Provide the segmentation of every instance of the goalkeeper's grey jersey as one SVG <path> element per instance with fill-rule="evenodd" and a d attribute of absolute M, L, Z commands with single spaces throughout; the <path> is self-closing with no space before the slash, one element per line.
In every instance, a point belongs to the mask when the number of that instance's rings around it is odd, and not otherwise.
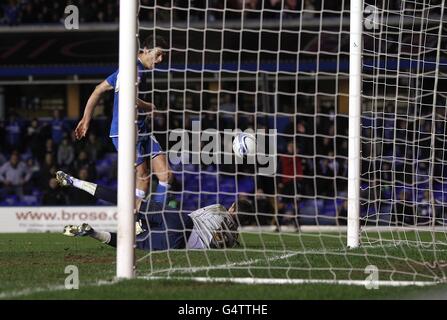
<path fill-rule="evenodd" d="M 202 249 L 209 248 L 212 237 L 212 231 L 220 228 L 223 218 L 222 216 L 229 214 L 226 208 L 219 204 L 215 204 L 196 210 L 189 214 L 194 224 L 194 226 L 188 239 L 186 247 L 188 249 Z"/>
<path fill-rule="evenodd" d="M 201 239 L 196 230 L 196 227 L 194 227 L 188 239 L 188 241 L 186 245 L 186 249 L 203 249 L 207 248 Z"/>

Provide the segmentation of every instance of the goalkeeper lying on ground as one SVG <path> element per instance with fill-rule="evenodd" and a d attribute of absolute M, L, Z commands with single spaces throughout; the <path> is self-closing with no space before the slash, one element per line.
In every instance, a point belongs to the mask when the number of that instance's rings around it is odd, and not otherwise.
<path fill-rule="evenodd" d="M 136 227 L 136 247 L 143 250 L 192 249 L 223 248 L 231 248 L 238 245 L 238 221 L 237 214 L 243 213 L 248 214 L 252 213 L 252 205 L 246 200 L 238 200 L 227 210 L 220 204 L 208 206 L 189 213 L 178 210 L 177 203 L 168 201 L 164 208 L 162 204 L 153 200 L 141 201 L 140 207 L 136 216 L 137 220 Z M 98 198 L 116 204 L 116 191 L 93 183 L 77 179 L 59 170 L 55 176 L 61 186 L 78 188 L 85 191 Z M 79 226 L 73 225 L 67 225 L 64 229 L 64 235 L 71 236 L 89 236 L 102 242 L 115 247 L 117 240 L 117 234 L 112 232 L 96 231 L 89 225 L 85 223 Z"/>

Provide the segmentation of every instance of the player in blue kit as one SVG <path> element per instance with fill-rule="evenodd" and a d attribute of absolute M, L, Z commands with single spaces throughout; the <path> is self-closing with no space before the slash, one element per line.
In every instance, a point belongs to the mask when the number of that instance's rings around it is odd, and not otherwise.
<path fill-rule="evenodd" d="M 136 188 L 137 206 L 141 199 L 145 198 L 149 188 L 150 177 L 149 172 L 149 164 L 159 181 L 155 192 L 159 202 L 164 202 L 166 193 L 170 186 L 173 176 L 165 155 L 156 139 L 149 131 L 146 121 L 146 115 L 155 109 L 154 105 L 139 98 L 138 97 L 136 103 L 138 110 L 138 117 L 137 121 L 138 135 L 136 148 L 137 152 L 136 167 Z M 86 135 L 92 118 L 93 112 L 101 97 L 107 91 L 114 90 L 114 95 L 113 116 L 109 135 L 117 151 L 118 151 L 118 120 L 119 116 L 118 111 L 120 79 L 119 74 L 119 70 L 117 70 L 97 86 L 88 99 L 83 116 L 75 129 L 75 134 L 77 139 L 82 139 Z M 137 68 L 139 91 L 144 91 L 142 88 L 146 82 L 147 74 L 146 70 L 151 70 L 158 64 L 162 62 L 164 54 L 163 49 L 166 48 L 165 42 L 162 38 L 149 36 L 144 41 L 137 60 Z M 150 164 L 146 161 L 150 158 Z"/>
<path fill-rule="evenodd" d="M 181 211 L 175 201 L 169 201 L 164 205 L 157 201 L 157 197 L 153 197 L 149 200 L 143 200 L 138 211 L 136 227 L 136 248 L 143 250 L 150 251 L 174 249 L 185 249 L 232 248 L 238 244 L 238 223 L 237 214 L 250 214 L 253 210 L 252 205 L 246 200 L 237 200 L 228 210 L 219 204 L 212 205 L 190 212 Z M 96 197 L 116 204 L 116 191 L 97 184 L 77 179 L 59 170 L 56 175 L 56 179 L 63 187 L 76 187 L 87 192 Z M 63 234 L 67 236 L 88 236 L 112 246 L 116 246 L 117 233 L 102 231 L 96 231 L 87 223 L 79 225 L 69 225 L 65 226 Z"/>

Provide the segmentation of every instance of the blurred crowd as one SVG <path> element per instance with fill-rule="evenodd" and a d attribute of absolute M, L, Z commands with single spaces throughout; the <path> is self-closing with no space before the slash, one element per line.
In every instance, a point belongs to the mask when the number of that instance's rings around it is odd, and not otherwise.
<path fill-rule="evenodd" d="M 258 216 L 240 222 L 244 224 L 282 225 L 315 224 L 346 224 L 347 205 L 348 147 L 348 119 L 346 114 L 336 114 L 334 105 L 322 105 L 315 110 L 290 116 L 236 112 L 235 101 L 224 94 L 220 108 L 204 110 L 200 113 L 184 111 L 154 115 L 150 123 L 163 148 L 171 148 L 174 142 L 168 142 L 167 133 L 174 129 L 183 128 L 191 131 L 192 120 L 201 120 L 202 129 L 233 130 L 237 128 L 277 129 L 277 174 L 270 176 L 256 174 L 254 166 L 249 164 L 173 165 L 174 173 L 180 186 L 178 196 L 185 210 L 194 210 L 201 206 L 218 202 L 231 203 L 237 195 L 255 203 Z M 442 183 L 447 171 L 443 170 L 445 119 L 439 118 L 434 127 L 439 137 L 435 142 L 435 148 L 430 148 L 431 122 L 426 119 L 413 121 L 408 118 L 396 116 L 394 112 L 387 112 L 376 115 L 365 113 L 362 118 L 362 176 L 361 209 L 364 223 L 368 223 L 368 219 L 381 219 L 377 215 L 388 214 L 388 218 L 398 224 L 426 224 L 434 214 L 441 218 L 445 216 L 444 195 Z M 87 193 L 73 189 L 60 188 L 54 178 L 56 170 L 64 170 L 82 179 L 116 187 L 116 155 L 107 136 L 102 133 L 98 136 L 91 130 L 85 140 L 77 141 L 73 134 L 74 121 L 62 119 L 59 111 L 55 109 L 53 116 L 45 120 L 40 119 L 22 120 L 13 112 L 5 122 L 0 122 L 0 205 L 93 205 L 99 203 Z M 434 184 L 436 205 L 432 207 L 429 180 L 431 173 L 434 177 Z M 430 161 L 436 164 L 430 170 Z M 371 143 L 377 139 L 381 144 Z"/>
<path fill-rule="evenodd" d="M 261 224 L 298 224 L 300 205 L 308 200 L 317 198 L 334 206 L 337 198 L 337 209 L 341 224 L 347 222 L 345 218 L 347 182 L 347 115 L 334 113 L 334 104 L 321 106 L 316 111 L 310 104 L 301 108 L 301 113 L 290 116 L 278 114 L 254 113 L 252 104 L 245 102 L 236 107 L 235 96 L 221 92 L 220 106 L 208 102 L 202 113 L 186 110 L 170 113 L 169 121 L 161 117 L 154 117 L 154 132 L 164 132 L 177 128 L 183 128 L 190 131 L 192 121 L 201 119 L 202 129 L 215 129 L 219 131 L 254 128 L 258 130 L 273 128 L 277 128 L 276 174 L 270 176 L 257 174 L 253 165 L 244 164 L 236 165 L 222 164 L 209 166 L 201 165 L 173 168 L 179 172 L 188 172 L 188 177 L 183 177 L 184 204 L 192 209 L 197 206 L 197 192 L 201 190 L 224 194 L 219 198 L 215 197 L 208 203 L 201 203 L 201 205 L 211 204 L 213 200 L 222 201 L 226 204 L 231 204 L 232 198 L 226 203 L 226 195 L 236 193 L 256 204 L 256 209 L 259 214 L 257 218 Z M 257 223 L 253 218 L 243 222 L 247 224 Z M 174 100 L 170 103 L 175 106 L 183 103 Z M 219 172 L 219 178 L 214 177 L 210 172 Z M 222 141 L 221 150 L 225 150 L 224 141 Z M 163 141 L 164 137 L 157 137 L 158 141 Z M 200 198 L 207 198 L 207 194 Z M 197 181 L 193 182 L 196 175 Z M 217 184 L 212 182 L 217 179 Z"/>
<path fill-rule="evenodd" d="M 79 9 L 79 22 L 118 22 L 118 1 L 98 0 L 93 1 L 81 0 L 30 0 L 7 0 L 0 7 L 0 24 L 10 25 L 31 24 L 46 24 L 63 23 L 64 19 L 66 15 L 65 10 L 66 6 L 71 5 L 76 5 Z"/>
<path fill-rule="evenodd" d="M 318 11 L 324 9 L 335 12 L 345 9 L 348 1 L 338 0 L 325 1 L 313 0 L 230 0 L 226 1 L 214 0 L 194 0 L 190 1 L 176 0 L 140 0 L 140 21 L 153 20 L 156 13 L 158 21 L 187 21 L 204 20 L 206 16 L 207 20 L 237 19 L 242 17 L 236 12 L 245 9 L 244 16 L 260 19 L 259 10 L 264 10 L 263 18 L 279 19 L 277 11 L 284 10 L 282 19 L 294 19 L 298 17 L 294 12 L 298 13 L 305 11 L 304 17 L 309 18 L 315 17 Z M 0 7 L 0 24 L 13 25 L 43 23 L 61 23 L 67 14 L 63 11 L 67 5 L 76 5 L 79 9 L 80 23 L 98 22 L 118 22 L 119 0 L 97 0 L 93 1 L 83 0 L 6 0 Z M 223 9 L 229 9 L 224 16 Z M 154 6 L 158 12 L 154 13 Z"/>
<path fill-rule="evenodd" d="M 74 174 L 86 180 L 97 180 L 96 164 L 106 155 L 107 147 L 96 135 L 93 131 L 89 133 L 88 137 L 82 141 L 76 141 L 72 129 L 72 122 L 67 121 L 62 118 L 59 110 L 55 110 L 52 118 L 42 120 L 34 119 L 28 120 L 19 118 L 15 113 L 11 113 L 8 119 L 0 123 L 0 205 L 91 205 L 97 202 L 86 193 L 73 190 L 64 190 L 58 187 L 55 177 L 56 171 L 63 170 Z M 113 170 L 110 170 L 110 179 L 113 179 Z"/>

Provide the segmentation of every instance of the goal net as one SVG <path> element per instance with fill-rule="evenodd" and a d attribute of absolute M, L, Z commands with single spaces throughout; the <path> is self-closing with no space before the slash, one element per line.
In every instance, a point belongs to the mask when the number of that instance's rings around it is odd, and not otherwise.
<path fill-rule="evenodd" d="M 444 186 L 446 96 L 444 78 L 446 42 L 443 1 L 364 1 L 363 6 L 363 24 L 361 50 L 361 115 L 357 122 L 361 133 L 361 152 L 352 160 L 347 156 L 351 141 L 348 134 L 349 108 L 350 0 L 301 1 L 297 0 L 183 1 L 139 0 L 139 40 L 148 35 L 161 36 L 169 43 L 169 52 L 162 63 L 150 71 L 146 87 L 140 86 L 139 96 L 154 103 L 158 109 L 148 119 L 152 134 L 164 149 L 175 177 L 166 202 L 181 212 L 188 213 L 213 204 L 220 204 L 228 209 L 238 198 L 250 201 L 254 212 L 238 212 L 239 246 L 220 249 L 200 249 L 179 247 L 137 253 L 137 275 L 146 278 L 194 279 L 201 281 L 229 281 L 247 283 L 317 283 L 376 284 L 393 285 L 436 283 L 445 279 L 445 251 Z M 347 248 L 348 194 L 348 164 L 360 162 L 360 175 L 359 220 L 359 248 Z M 236 163 L 231 146 L 235 131 L 249 129 L 256 134 L 258 151 L 254 163 Z M 193 227 L 184 221 L 183 230 L 152 230 L 165 235 L 168 244 L 173 232 L 182 232 L 187 239 Z M 151 175 L 152 194 L 156 191 L 157 178 L 153 171 Z M 211 148 L 209 142 L 215 138 L 217 148 Z"/>

